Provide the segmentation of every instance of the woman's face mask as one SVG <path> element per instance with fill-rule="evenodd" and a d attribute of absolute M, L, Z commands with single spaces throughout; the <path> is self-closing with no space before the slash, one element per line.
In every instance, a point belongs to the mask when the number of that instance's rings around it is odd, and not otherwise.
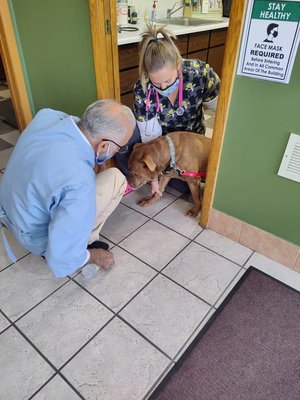
<path fill-rule="evenodd" d="M 110 143 L 109 144 L 107 150 L 104 156 L 100 156 L 98 153 L 98 151 L 95 159 L 96 164 L 98 165 L 102 165 L 105 161 L 109 159 L 109 157 Z"/>
<path fill-rule="evenodd" d="M 157 92 L 161 95 L 165 97 L 167 97 L 178 87 L 179 83 L 179 78 L 176 78 L 174 82 L 166 88 L 165 89 L 161 89 L 157 87 L 152 83 L 153 86 Z"/>

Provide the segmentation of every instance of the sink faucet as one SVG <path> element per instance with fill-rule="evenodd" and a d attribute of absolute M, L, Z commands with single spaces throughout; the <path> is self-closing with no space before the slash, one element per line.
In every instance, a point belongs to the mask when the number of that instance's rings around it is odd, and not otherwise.
<path fill-rule="evenodd" d="M 175 3 L 171 9 L 167 9 L 167 18 L 170 18 L 172 14 L 173 14 L 181 9 L 185 7 L 185 4 L 184 4 L 176 9 L 177 10 L 174 10 L 175 6 L 179 3 L 177 2 L 175 2 Z"/>

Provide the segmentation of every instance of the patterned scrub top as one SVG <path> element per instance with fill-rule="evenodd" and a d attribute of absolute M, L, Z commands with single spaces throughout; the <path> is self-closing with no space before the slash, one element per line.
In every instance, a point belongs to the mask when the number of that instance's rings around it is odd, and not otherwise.
<path fill-rule="evenodd" d="M 152 87 L 149 104 L 148 112 L 146 111 L 147 93 L 144 92 L 139 79 L 134 87 L 134 101 L 133 110 L 137 121 L 145 122 L 157 116 L 162 128 L 162 134 L 164 135 L 169 132 L 178 131 L 190 131 L 205 134 L 205 124 L 203 112 L 203 102 L 207 102 L 212 100 L 218 96 L 220 81 L 219 77 L 209 65 L 204 62 L 197 59 L 184 59 L 182 63 L 183 89 L 183 99 L 182 106 L 184 110 L 183 115 L 177 115 L 176 111 L 179 106 L 178 95 L 174 107 L 168 98 L 158 94 L 160 105 L 158 112 L 157 111 L 156 91 L 149 80 L 146 82 L 148 90 Z"/>

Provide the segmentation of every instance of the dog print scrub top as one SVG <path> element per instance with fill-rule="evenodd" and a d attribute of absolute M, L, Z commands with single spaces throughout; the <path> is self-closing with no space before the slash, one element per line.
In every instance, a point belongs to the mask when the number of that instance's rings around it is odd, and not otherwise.
<path fill-rule="evenodd" d="M 168 98 L 161 95 L 155 91 L 155 87 L 151 83 L 148 77 L 146 81 L 148 91 L 145 94 L 139 79 L 134 88 L 134 101 L 133 110 L 137 121 L 144 122 L 149 121 L 153 118 L 157 118 L 161 126 L 163 135 L 175 131 L 186 131 L 197 132 L 203 134 L 205 133 L 205 125 L 203 111 L 203 103 L 214 100 L 218 96 L 220 83 L 220 78 L 210 66 L 204 62 L 197 59 L 184 59 L 182 63 L 183 89 L 183 93 L 182 110 L 179 103 L 179 94 L 174 105 L 174 107 Z M 152 90 L 149 97 L 149 90 Z M 157 104 L 157 99 L 159 99 L 159 104 Z M 180 112 L 176 111 L 180 108 Z"/>

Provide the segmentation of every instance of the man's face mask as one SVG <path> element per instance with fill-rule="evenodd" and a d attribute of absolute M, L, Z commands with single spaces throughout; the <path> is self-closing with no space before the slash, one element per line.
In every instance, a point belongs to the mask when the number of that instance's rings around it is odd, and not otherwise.
<path fill-rule="evenodd" d="M 277 30 L 273 30 L 273 34 L 272 32 L 274 38 L 276 38 L 278 35 L 278 31 Z"/>
<path fill-rule="evenodd" d="M 96 164 L 98 165 L 102 165 L 105 161 L 109 159 L 109 157 L 110 143 L 109 144 L 107 150 L 104 156 L 99 156 L 98 151 L 95 159 Z"/>
<path fill-rule="evenodd" d="M 175 89 L 179 84 L 179 78 L 176 78 L 176 79 L 173 84 L 172 84 L 166 88 L 162 90 L 162 89 L 157 88 L 156 86 L 152 84 L 156 91 L 161 95 L 165 97 L 168 97 Z"/>

